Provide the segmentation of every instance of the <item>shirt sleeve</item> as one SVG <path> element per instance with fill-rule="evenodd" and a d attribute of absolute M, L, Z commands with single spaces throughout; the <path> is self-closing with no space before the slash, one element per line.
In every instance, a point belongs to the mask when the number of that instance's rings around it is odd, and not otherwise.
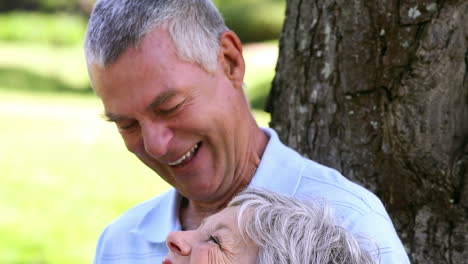
<path fill-rule="evenodd" d="M 377 263 L 384 264 L 408 264 L 410 263 L 405 249 L 396 232 L 391 221 L 386 217 L 375 212 L 371 212 L 363 216 L 362 216 L 360 220 L 355 222 L 354 225 L 350 231 L 354 233 L 357 237 L 364 239 L 366 241 L 365 246 L 369 253 L 379 260 Z"/>
<path fill-rule="evenodd" d="M 102 264 L 102 258 L 104 243 L 107 232 L 107 231 L 109 227 L 106 227 L 101 234 L 98 240 L 98 242 L 96 248 L 95 256 L 93 264 Z"/>

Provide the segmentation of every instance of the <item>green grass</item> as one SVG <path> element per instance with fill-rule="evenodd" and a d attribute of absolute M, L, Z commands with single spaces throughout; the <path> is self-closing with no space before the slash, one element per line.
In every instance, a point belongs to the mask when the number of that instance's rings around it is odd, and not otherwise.
<path fill-rule="evenodd" d="M 91 90 L 86 71 L 86 64 L 81 46 L 57 47 L 39 43 L 34 44 L 24 43 L 10 43 L 0 42 L 0 90 L 21 90 L 35 92 L 40 92 L 49 91 L 69 93 L 86 93 L 91 94 Z"/>
<path fill-rule="evenodd" d="M 86 70 L 80 47 L 54 48 L 40 44 L 28 44 L 16 45 L 0 43 L 0 253 L 0 264 L 26 263 L 57 264 L 91 263 L 97 238 L 104 227 L 128 208 L 169 188 L 158 176 L 143 165 L 132 155 L 126 151 L 121 139 L 113 126 L 100 119 L 101 104 L 88 88 Z M 247 59 L 250 69 L 260 70 L 247 75 L 248 93 L 253 93 L 258 78 L 268 79 L 274 65 L 260 66 Z M 267 126 L 270 115 L 255 109 L 255 116 L 261 125 Z"/>
<path fill-rule="evenodd" d="M 127 208 L 168 188 L 157 176 L 124 150 L 123 145 L 113 126 L 100 119 L 100 103 L 94 98 L 79 98 L 62 95 L 28 95 L 3 92 L 0 96 L 0 122 L 2 126 L 0 148 L 0 172 L 0 216 L 0 263 L 90 263 L 96 238 L 103 227 Z"/>

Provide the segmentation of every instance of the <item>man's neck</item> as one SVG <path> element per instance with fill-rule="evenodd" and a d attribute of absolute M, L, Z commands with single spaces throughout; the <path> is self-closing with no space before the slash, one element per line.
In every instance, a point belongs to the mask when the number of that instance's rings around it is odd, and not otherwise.
<path fill-rule="evenodd" d="M 196 229 L 200 225 L 202 220 L 207 217 L 218 212 L 223 208 L 215 209 L 203 208 L 205 209 L 198 208 L 191 203 L 187 198 L 183 197 L 182 200 L 181 206 L 179 210 L 179 219 L 181 223 L 182 230 L 192 230 Z"/>
<path fill-rule="evenodd" d="M 198 228 L 198 227 L 203 219 L 220 211 L 223 210 L 233 197 L 247 187 L 251 180 L 256 169 L 254 169 L 245 175 L 252 175 L 248 177 L 239 178 L 238 182 L 229 189 L 223 196 L 213 200 L 209 201 L 196 201 L 190 200 L 184 197 L 182 199 L 179 211 L 179 219 L 184 230 L 192 230 Z"/>
<path fill-rule="evenodd" d="M 230 189 L 225 192 L 222 197 L 218 197 L 210 201 L 196 201 L 190 200 L 184 197 L 182 199 L 179 211 L 179 219 L 184 230 L 192 230 L 198 228 L 198 227 L 203 219 L 224 209 L 231 199 L 249 185 L 256 171 L 266 147 L 268 140 L 268 138 L 260 128 L 256 127 L 257 128 L 251 139 L 253 144 L 255 144 L 255 150 L 252 156 L 246 155 L 247 161 L 239 162 L 247 166 L 238 166 L 235 172 L 237 180 L 231 185 Z"/>

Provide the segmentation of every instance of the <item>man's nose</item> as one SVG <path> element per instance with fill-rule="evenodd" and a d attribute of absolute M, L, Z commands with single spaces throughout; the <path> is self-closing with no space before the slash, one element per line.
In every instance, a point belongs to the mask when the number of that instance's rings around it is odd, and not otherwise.
<path fill-rule="evenodd" d="M 169 249 L 173 252 L 179 255 L 184 256 L 188 256 L 191 252 L 191 246 L 189 242 L 188 241 L 188 232 L 191 232 L 189 231 L 179 231 L 177 232 L 171 232 L 168 236 L 166 240 L 166 244 Z"/>
<path fill-rule="evenodd" d="M 152 157 L 157 159 L 163 156 L 167 153 L 170 141 L 173 137 L 173 131 L 164 124 L 155 122 L 150 122 L 142 125 L 142 135 L 144 147 L 146 152 Z"/>

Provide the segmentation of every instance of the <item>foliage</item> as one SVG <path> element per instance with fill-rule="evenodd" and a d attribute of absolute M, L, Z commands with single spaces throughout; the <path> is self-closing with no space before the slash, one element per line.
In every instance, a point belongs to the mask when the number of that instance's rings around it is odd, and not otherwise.
<path fill-rule="evenodd" d="M 48 10 L 72 10 L 77 8 L 78 6 L 78 2 L 80 1 L 75 0 L 69 1 L 71 0 L 39 0 L 41 1 L 36 1 L 39 5 L 39 9 L 50 11 Z"/>
<path fill-rule="evenodd" d="M 25 12 L 12 12 L 8 13 L 0 14 L 0 40 L 4 41 L 27 42 L 45 43 L 55 45 L 77 45 L 81 43 L 86 30 L 86 22 L 84 18 L 78 15 L 62 14 L 49 14 Z"/>
<path fill-rule="evenodd" d="M 221 13 L 222 13 L 229 28 L 236 32 L 243 42 L 252 42 L 261 41 L 279 38 L 285 14 L 285 0 L 258 0 L 254 1 L 246 0 L 238 0 L 234 1 L 228 0 L 215 1 Z"/>
<path fill-rule="evenodd" d="M 34 1 L 22 0 L 15 4 L 14 0 L 8 4 L 17 7 L 3 8 L 3 9 L 18 10 L 37 10 L 36 13 L 18 12 L 12 12 L 0 15 L 0 40 L 19 41 L 31 41 L 48 42 L 56 44 L 76 44 L 79 39 L 83 36 L 86 25 L 86 17 L 82 16 L 83 12 L 89 12 L 92 4 L 93 0 L 76 0 L 72 1 L 64 0 L 48 0 Z M 246 0 L 218 0 L 214 2 L 217 6 L 224 17 L 228 27 L 237 33 L 243 42 L 254 42 L 274 39 L 278 39 L 282 26 L 285 15 L 285 0 L 258 0 L 254 1 Z M 62 12 L 66 10 L 68 15 L 50 13 L 50 11 Z M 0 11 L 3 7 L 0 1 Z M 50 14 L 39 13 L 47 11 Z"/>
<path fill-rule="evenodd" d="M 43 12 L 58 11 L 73 11 L 78 9 L 79 5 L 83 0 L 18 0 L 12 1 L 4 0 L 0 2 L 0 11 L 25 10 L 39 10 Z"/>

